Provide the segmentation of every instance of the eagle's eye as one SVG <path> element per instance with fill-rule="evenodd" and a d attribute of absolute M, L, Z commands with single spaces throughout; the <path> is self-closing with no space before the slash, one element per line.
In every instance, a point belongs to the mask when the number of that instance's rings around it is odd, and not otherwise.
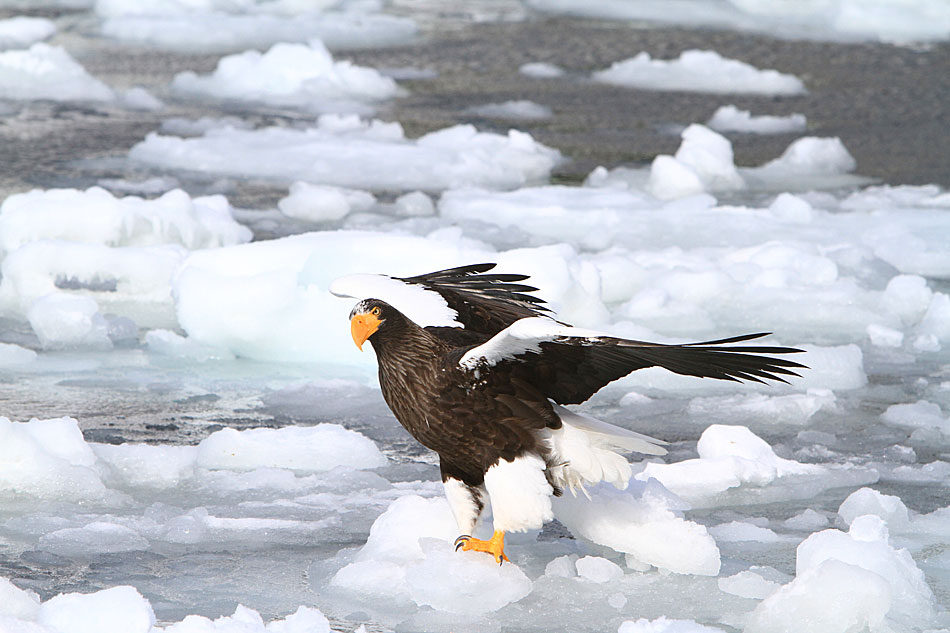
<path fill-rule="evenodd" d="M 378 306 L 372 308 L 371 313 L 372 315 L 377 317 L 380 316 L 381 312 L 380 308 Z"/>

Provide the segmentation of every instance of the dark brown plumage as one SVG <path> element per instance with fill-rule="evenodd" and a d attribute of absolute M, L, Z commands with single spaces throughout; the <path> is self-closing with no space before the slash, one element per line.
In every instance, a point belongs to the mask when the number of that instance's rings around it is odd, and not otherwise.
<path fill-rule="evenodd" d="M 398 279 L 440 294 L 465 328 L 421 327 L 378 298 L 362 300 L 350 314 L 356 344 L 369 340 L 377 354 L 382 395 L 401 424 L 421 443 L 439 454 L 442 474 L 451 503 L 455 494 L 448 487 L 460 482 L 471 496 L 474 518 L 453 502 L 462 533 L 470 533 L 493 484 L 486 486 L 486 473 L 494 467 L 517 463 L 518 459 L 538 456 L 551 494 L 560 494 L 564 484 L 592 482 L 591 476 L 573 472 L 563 453 L 568 450 L 562 430 L 564 410 L 556 405 L 581 403 L 610 382 L 644 367 L 658 366 L 680 374 L 737 381 L 782 381 L 804 365 L 764 354 L 782 355 L 802 351 L 787 347 L 733 345 L 764 336 L 755 334 L 693 344 L 665 345 L 583 333 L 545 318 L 550 312 L 539 298 L 526 294 L 537 289 L 522 283 L 524 275 L 487 274 L 494 264 L 480 264 Z M 509 326 L 520 322 L 539 327 L 540 334 L 514 332 Z M 661 442 L 647 438 L 635 449 L 644 452 Z M 620 438 L 626 431 L 595 421 Z M 507 528 L 499 528 L 499 508 L 495 508 L 496 536 Z M 501 561 L 498 549 L 488 549 Z"/>

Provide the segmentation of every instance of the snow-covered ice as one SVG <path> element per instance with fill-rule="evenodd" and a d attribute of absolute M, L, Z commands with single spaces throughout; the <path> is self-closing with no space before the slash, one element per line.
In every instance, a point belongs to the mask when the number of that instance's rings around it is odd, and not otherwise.
<path fill-rule="evenodd" d="M 468 107 L 464 113 L 489 118 L 494 118 L 512 120 L 537 120 L 549 118 L 553 115 L 551 108 L 528 100 L 514 100 L 498 103 L 491 103 Z"/>
<path fill-rule="evenodd" d="M 774 134 L 797 133 L 805 131 L 807 122 L 805 115 L 796 113 L 786 116 L 762 115 L 753 116 L 749 110 L 741 110 L 733 105 L 726 105 L 717 109 L 706 124 L 710 128 L 722 132 L 737 132 L 759 134 Z"/>
<path fill-rule="evenodd" d="M 653 60 L 649 53 L 642 52 L 634 57 L 614 63 L 610 68 L 593 73 L 593 80 L 632 88 L 726 94 L 793 95 L 804 93 L 805 87 L 801 80 L 795 76 L 770 69 L 761 70 L 741 61 L 723 57 L 714 51 L 686 50 L 673 60 Z"/>
<path fill-rule="evenodd" d="M 313 112 L 372 112 L 374 104 L 399 95 L 400 90 L 394 81 L 371 68 L 359 66 L 347 61 L 336 61 L 321 41 L 315 39 L 306 44 L 277 43 L 264 53 L 252 50 L 222 58 L 211 75 L 198 75 L 190 71 L 176 75 L 171 85 L 172 93 L 182 97 L 200 97 L 206 99 L 222 99 L 276 106 L 291 107 Z"/>
<path fill-rule="evenodd" d="M 251 48 L 263 49 L 279 43 L 305 43 L 316 36 L 333 49 L 355 49 L 404 44 L 416 37 L 417 27 L 411 18 L 385 14 L 379 11 L 381 3 L 352 1 L 314 2 L 227 2 L 209 1 L 187 2 L 99 0 L 95 4 L 96 13 L 102 18 L 101 33 L 107 37 L 130 43 L 189 53 L 235 52 Z"/>
<path fill-rule="evenodd" d="M 40 43 L 33 44 L 29 49 L 0 51 L 0 94 L 4 99 L 29 100 L 46 99 L 60 101 L 113 101 L 116 97 L 115 92 L 108 86 L 88 73 L 64 48 Z"/>
<path fill-rule="evenodd" d="M 237 53 L 201 62 L 204 74 L 179 75 L 171 89 L 102 85 L 72 59 L 86 60 L 70 21 L 0 22 L 0 49 L 11 29 L 20 49 L 0 51 L 0 86 L 7 98 L 108 102 L 94 108 L 150 118 L 156 130 L 121 158 L 97 163 L 100 187 L 11 193 L 0 204 L 0 383 L 17 410 L 0 410 L 0 630 L 18 633 L 119 632 L 221 633 L 380 630 L 482 631 L 547 630 L 691 633 L 734 631 L 924 631 L 950 628 L 950 509 L 942 492 L 950 481 L 950 296 L 950 195 L 941 187 L 868 182 L 842 139 L 807 136 L 795 100 L 809 81 L 697 50 L 665 62 L 642 56 L 616 64 L 612 74 L 655 73 L 653 87 L 676 90 L 695 63 L 703 80 L 754 96 L 683 129 L 679 149 L 648 164 L 604 165 L 579 185 L 549 184 L 562 154 L 516 129 L 501 135 L 463 124 L 412 138 L 383 106 L 379 121 L 358 117 L 399 93 L 393 80 L 431 77 L 400 58 L 398 68 L 372 70 L 341 62 L 340 49 L 406 43 L 416 32 L 411 3 L 232 0 L 99 0 L 81 38 L 107 37 L 189 53 Z M 636 462 L 626 490 L 600 485 L 552 501 L 557 523 L 505 539 L 510 562 L 499 566 L 482 553 L 454 551 L 456 529 L 433 458 L 397 427 L 375 388 L 373 352 L 354 349 L 345 321 L 356 297 L 392 290 L 375 272 L 403 276 L 483 261 L 496 261 L 500 272 L 526 274 L 563 321 L 629 338 L 676 343 L 771 330 L 767 344 L 797 346 L 808 369 L 785 385 L 730 384 L 643 369 L 605 389 L 580 410 L 669 441 L 669 455 Z M 831 38 L 941 39 L 942 7 L 927 0 L 863 3 L 839 0 L 791 8 L 752 2 L 613 3 L 532 0 L 532 7 L 651 19 L 693 19 L 702 24 Z M 786 150 L 756 167 L 738 166 L 729 137 L 733 133 L 794 134 Z M 466 99 L 455 112 L 464 119 L 549 114 L 543 105 L 500 94 Z M 411 311 L 412 292 L 393 300 L 419 321 L 451 326 L 455 315 L 439 300 Z M 548 89 L 569 71 L 535 61 L 513 68 L 525 83 Z M 727 99 L 696 94 L 705 117 Z M 491 534 L 489 508 L 476 535 Z"/>
<path fill-rule="evenodd" d="M 474 126 L 459 125 L 429 133 L 417 139 L 407 139 L 400 124 L 360 120 L 357 116 L 322 115 L 315 126 L 300 130 L 274 127 L 251 130 L 212 128 L 197 138 L 183 138 L 152 133 L 130 150 L 129 157 L 134 161 L 168 169 L 191 170 L 212 174 L 275 179 L 281 181 L 305 180 L 310 182 L 374 190 L 419 190 L 434 191 L 465 185 L 477 185 L 495 188 L 513 188 L 545 180 L 561 158 L 560 153 L 537 142 L 528 134 L 514 130 L 505 135 L 478 131 Z"/>
<path fill-rule="evenodd" d="M 19 16 L 0 20 L 0 49 L 25 48 L 35 43 L 50 38 L 56 31 L 56 27 L 53 22 L 45 18 Z"/>
<path fill-rule="evenodd" d="M 905 43 L 946 40 L 950 35 L 950 8 L 940 0 L 877 0 L 871 3 L 860 0 L 830 0 L 815 2 L 778 3 L 765 0 L 730 0 L 726 2 L 709 2 L 705 0 L 680 0 L 675 11 L 663 0 L 607 0 L 591 3 L 580 0 L 527 0 L 528 5 L 541 10 L 605 19 L 648 21 L 666 24 L 707 27 L 758 32 L 781 37 L 838 41 L 859 41 L 863 40 Z"/>

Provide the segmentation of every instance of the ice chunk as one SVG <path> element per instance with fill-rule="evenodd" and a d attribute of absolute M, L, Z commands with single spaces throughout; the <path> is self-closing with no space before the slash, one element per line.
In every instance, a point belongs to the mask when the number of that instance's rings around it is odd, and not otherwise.
<path fill-rule="evenodd" d="M 69 631 L 73 633 L 148 633 L 156 621 L 151 605 L 133 586 L 118 586 L 89 594 L 70 593 L 58 595 L 43 603 L 38 613 L 37 622 L 55 631 Z"/>
<path fill-rule="evenodd" d="M 0 301 L 13 312 L 25 315 L 37 301 L 49 295 L 62 294 L 75 290 L 98 304 L 102 311 L 128 317 L 144 327 L 175 327 L 171 291 L 173 273 L 185 258 L 187 252 L 179 245 L 116 248 L 95 244 L 55 241 L 38 241 L 24 245 L 5 258 L 2 264 L 3 277 L 0 281 Z"/>
<path fill-rule="evenodd" d="M 780 157 L 763 165 L 759 170 L 766 171 L 780 171 L 791 175 L 795 174 L 832 173 L 847 173 L 853 171 L 856 167 L 856 162 L 838 138 L 803 137 L 790 144 Z"/>
<path fill-rule="evenodd" d="M 618 629 L 617 633 L 724 633 L 723 629 L 702 625 L 693 620 L 669 619 L 663 615 L 651 621 L 645 618 L 634 621 L 624 621 Z"/>
<path fill-rule="evenodd" d="M 754 611 L 746 630 L 756 632 L 784 631 L 879 630 L 905 630 L 926 628 L 934 622 L 934 596 L 922 573 L 906 550 L 893 548 L 888 541 L 888 531 L 882 519 L 871 514 L 854 518 L 848 533 L 832 529 L 813 534 L 797 547 L 796 579 L 765 599 Z M 837 605 L 833 610 L 826 607 L 830 604 Z"/>
<path fill-rule="evenodd" d="M 903 274 L 892 277 L 888 282 L 882 297 L 882 303 L 885 309 L 898 315 L 905 324 L 917 323 L 929 307 L 933 294 L 932 290 L 928 287 L 927 280 L 918 275 L 909 275 Z"/>
<path fill-rule="evenodd" d="M 782 526 L 788 529 L 812 532 L 822 528 L 827 527 L 829 521 L 826 516 L 808 508 L 800 513 L 783 521 Z"/>
<path fill-rule="evenodd" d="M 788 95 L 805 93 L 805 87 L 797 77 L 774 70 L 760 70 L 741 61 L 724 58 L 714 51 L 686 50 L 675 61 L 654 60 L 645 51 L 632 58 L 614 63 L 609 69 L 593 73 L 593 78 L 598 81 L 642 89 L 718 93 L 740 93 L 770 95 Z"/>
<path fill-rule="evenodd" d="M 252 131 L 215 128 L 196 138 L 182 138 L 152 134 L 131 149 L 129 155 L 132 160 L 163 168 L 193 170 L 214 174 L 273 179 L 286 182 L 296 180 L 372 190 L 414 190 L 434 191 L 468 185 L 507 189 L 545 180 L 554 166 L 561 160 L 559 152 L 534 141 L 529 135 L 513 130 L 506 135 L 478 132 L 473 126 L 461 125 L 435 131 L 415 140 L 406 139 L 399 124 L 376 121 L 362 122 L 357 116 L 321 115 L 315 128 L 297 129 L 271 127 Z"/>
<path fill-rule="evenodd" d="M 163 355 L 194 360 L 201 362 L 212 360 L 232 360 L 236 356 L 228 350 L 195 342 L 191 339 L 163 329 L 156 329 L 148 332 L 145 337 L 145 343 L 149 350 Z"/>
<path fill-rule="evenodd" d="M 325 11 L 327 2 L 285 3 L 255 3 L 249 12 L 247 3 L 217 3 L 205 2 L 186 5 L 193 10 L 183 10 L 180 3 L 128 2 L 107 2 L 100 0 L 96 5 L 97 12 L 104 17 L 101 28 L 102 34 L 113 39 L 187 53 L 222 53 L 253 49 L 264 49 L 281 42 L 305 43 L 316 36 L 333 50 L 383 47 L 404 44 L 412 40 L 418 31 L 412 18 L 384 14 L 374 11 L 375 3 L 349 3 L 355 10 Z"/>
<path fill-rule="evenodd" d="M 0 20 L 0 49 L 17 48 L 24 48 L 48 38 L 56 32 L 56 27 L 53 22 L 45 18 L 21 16 Z"/>
<path fill-rule="evenodd" d="M 537 120 L 549 118 L 553 115 L 551 108 L 528 100 L 513 100 L 499 103 L 490 103 L 466 108 L 463 113 L 488 118 L 493 118 L 517 120 Z"/>
<path fill-rule="evenodd" d="M 468 615 L 488 613 L 499 609 L 528 595 L 532 589 L 532 582 L 518 566 L 511 564 L 498 565 L 489 555 L 478 552 L 456 552 L 453 545 L 443 540 L 422 538 L 419 542 L 425 556 L 424 561 L 411 566 L 406 571 L 406 582 L 411 599 L 419 606 L 430 606 L 436 610 Z"/>
<path fill-rule="evenodd" d="M 368 192 L 325 185 L 315 185 L 303 182 L 296 182 L 291 185 L 289 195 L 278 202 L 278 208 L 285 216 L 313 223 L 337 221 L 352 212 L 366 211 L 376 203 L 375 197 Z"/>
<path fill-rule="evenodd" d="M 838 515 L 846 526 L 850 526 L 859 516 L 872 515 L 879 517 L 887 524 L 890 529 L 896 530 L 906 528 L 910 522 L 909 511 L 899 497 L 884 494 L 869 488 L 861 488 L 848 496 L 839 508 Z"/>
<path fill-rule="evenodd" d="M 765 394 L 744 394 L 738 395 L 701 397 L 691 400 L 687 410 L 690 415 L 699 418 L 712 417 L 716 419 L 727 419 L 732 423 L 773 425 L 806 425 L 815 414 L 824 409 L 835 409 L 836 396 L 828 389 L 812 388 L 803 394 L 789 394 L 777 396 L 769 396 Z"/>
<path fill-rule="evenodd" d="M 60 529 L 40 536 L 37 548 L 60 556 L 73 557 L 90 557 L 96 554 L 109 553 L 122 553 L 148 550 L 149 541 L 133 529 L 116 523 L 94 521 L 82 527 Z"/>
<path fill-rule="evenodd" d="M 430 216 L 435 214 L 435 206 L 428 195 L 420 191 L 414 191 L 399 196 L 394 202 L 394 209 L 398 215 L 412 217 Z"/>
<path fill-rule="evenodd" d="M 553 500 L 555 515 L 575 536 L 631 555 L 636 561 L 681 574 L 717 575 L 720 567 L 719 550 L 704 526 L 682 518 L 683 503 L 656 481 L 641 482 L 633 480 L 623 493 L 605 484 L 589 489 L 591 499 L 566 494 Z"/>
<path fill-rule="evenodd" d="M 8 197 L 0 206 L 0 249 L 7 254 L 28 243 L 41 240 L 64 240 L 112 246 L 150 246 L 160 244 L 179 244 L 189 250 L 250 242 L 251 231 L 234 221 L 231 208 L 225 197 L 218 195 L 192 198 L 180 189 L 171 190 L 153 201 L 131 196 L 118 198 L 100 187 L 92 187 L 84 191 L 69 189 L 36 190 Z"/>
<path fill-rule="evenodd" d="M 786 116 L 773 116 L 769 115 L 753 116 L 749 110 L 741 110 L 733 105 L 726 105 L 718 108 L 706 124 L 710 128 L 720 132 L 739 132 L 759 134 L 779 134 L 801 132 L 806 129 L 806 116 L 797 113 Z"/>
<path fill-rule="evenodd" d="M 119 101 L 122 106 L 131 110 L 150 111 L 160 110 L 164 107 L 164 103 L 144 88 L 139 86 L 135 86 L 124 91 L 119 96 Z"/>
<path fill-rule="evenodd" d="M 681 133 L 682 142 L 673 158 L 692 168 L 699 176 L 707 190 L 718 191 L 741 189 L 746 185 L 735 167 L 732 145 L 729 140 L 706 127 L 698 124 L 692 124 Z"/>
<path fill-rule="evenodd" d="M 607 559 L 596 556 L 585 556 L 575 562 L 578 577 L 597 583 L 613 582 L 618 580 L 623 577 L 624 573 L 621 567 L 615 563 Z"/>
<path fill-rule="evenodd" d="M 373 104 L 400 94 L 396 82 L 373 69 L 355 65 L 347 61 L 335 61 L 322 42 L 316 39 L 307 44 L 277 43 L 264 54 L 252 49 L 241 54 L 222 57 L 212 75 L 201 76 L 188 72 L 177 74 L 171 85 L 172 91 L 179 95 L 252 102 L 299 108 L 314 112 L 370 112 Z"/>
<path fill-rule="evenodd" d="M 59 101 L 112 101 L 117 96 L 108 86 L 93 77 L 61 47 L 36 42 L 29 49 L 0 52 L 0 91 L 5 99 L 26 100 L 47 99 Z"/>
<path fill-rule="evenodd" d="M 743 426 L 710 425 L 702 434 L 697 445 L 699 458 L 668 464 L 649 463 L 635 478 L 641 480 L 655 477 L 668 489 L 695 507 L 715 505 L 728 498 L 733 502 L 771 501 L 810 497 L 818 491 L 840 486 L 874 482 L 878 478 L 877 472 L 845 466 L 805 464 L 778 457 L 767 443 Z"/>
<path fill-rule="evenodd" d="M 709 528 L 709 532 L 717 541 L 724 542 L 750 542 L 773 543 L 783 540 L 775 532 L 765 527 L 761 527 L 749 522 L 737 521 L 720 524 Z"/>
<path fill-rule="evenodd" d="M 60 418 L 19 423 L 0 417 L 0 498 L 27 498 L 53 500 L 100 500 L 114 496 L 103 484 L 95 467 L 95 455 L 83 439 L 76 420 L 72 418 Z"/>
<path fill-rule="evenodd" d="M 0 343 L 0 367 L 24 364 L 30 363 L 35 361 L 38 354 L 34 351 L 14 344 Z"/>
<path fill-rule="evenodd" d="M 301 472 L 315 472 L 326 471 L 341 466 L 358 469 L 369 469 L 384 466 L 389 462 L 372 441 L 359 433 L 334 424 L 321 424 L 311 427 L 287 427 L 279 429 L 262 428 L 239 431 L 230 428 L 216 431 L 198 445 L 197 464 L 200 468 L 231 470 L 250 470 L 269 467 L 283 468 Z"/>
<path fill-rule="evenodd" d="M 530 62 L 519 67 L 519 72 L 527 76 L 535 78 L 554 78 L 564 76 L 564 70 L 558 66 L 544 62 Z"/>
<path fill-rule="evenodd" d="M 23 590 L 14 585 L 10 580 L 0 577 L 0 616 L 7 616 L 24 620 L 34 620 L 39 610 L 40 601 L 35 592 L 28 590 Z"/>
<path fill-rule="evenodd" d="M 578 575 L 575 563 L 577 557 L 573 556 L 563 555 L 549 561 L 545 567 L 544 574 L 546 576 L 570 578 Z"/>
<path fill-rule="evenodd" d="M 660 199 L 667 200 L 696 195 L 705 191 L 705 186 L 701 177 L 693 168 L 668 155 L 657 155 L 651 165 L 647 189 L 650 193 Z"/>
<path fill-rule="evenodd" d="M 746 570 L 731 576 L 718 579 L 718 587 L 723 592 L 746 598 L 759 599 L 764 599 L 782 585 L 766 579 L 752 571 Z"/>
<path fill-rule="evenodd" d="M 876 324 L 869 324 L 867 328 L 868 337 L 873 345 L 881 347 L 901 347 L 904 340 L 904 334 L 899 330 Z"/>
<path fill-rule="evenodd" d="M 112 342 L 108 335 L 108 323 L 98 310 L 98 306 L 93 298 L 61 292 L 54 292 L 37 299 L 33 304 L 27 314 L 30 324 L 44 348 L 52 349 L 75 348 L 112 349 Z"/>
<path fill-rule="evenodd" d="M 899 427 L 915 429 L 936 429 L 950 436 L 950 417 L 944 415 L 939 405 L 925 400 L 920 400 L 915 403 L 895 404 L 889 406 L 880 417 L 885 423 Z"/>
<path fill-rule="evenodd" d="M 104 467 L 103 477 L 112 487 L 140 487 L 160 489 L 173 488 L 194 475 L 198 451 L 196 446 L 183 446 L 136 444 L 111 445 L 107 444 L 91 444 L 99 465 Z"/>

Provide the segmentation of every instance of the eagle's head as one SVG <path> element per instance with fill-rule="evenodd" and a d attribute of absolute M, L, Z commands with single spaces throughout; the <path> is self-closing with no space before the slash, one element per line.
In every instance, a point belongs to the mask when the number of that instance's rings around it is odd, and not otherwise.
<path fill-rule="evenodd" d="M 372 298 L 360 301 L 352 310 L 350 314 L 351 330 L 352 337 L 358 348 L 362 351 L 362 345 L 379 331 L 385 331 L 391 327 L 405 320 L 405 318 L 400 312 L 384 301 Z"/>

